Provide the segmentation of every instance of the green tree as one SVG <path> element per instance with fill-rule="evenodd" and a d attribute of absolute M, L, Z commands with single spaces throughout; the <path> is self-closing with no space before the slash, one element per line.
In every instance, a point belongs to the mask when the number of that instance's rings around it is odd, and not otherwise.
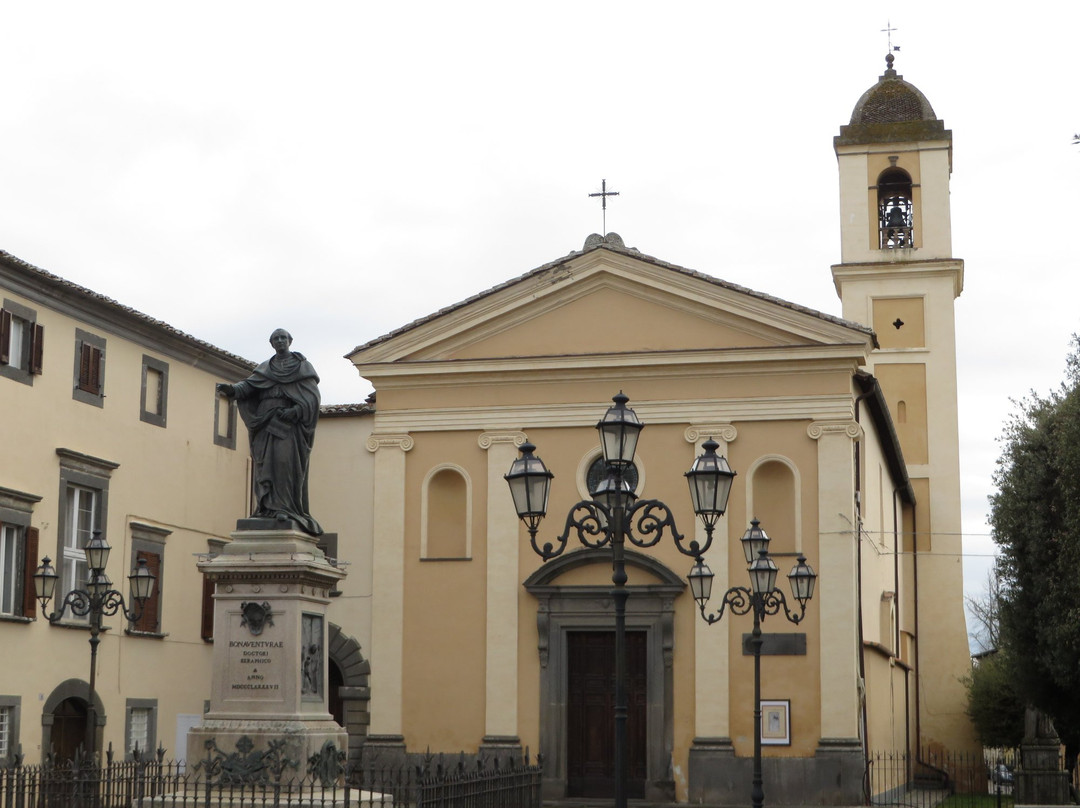
<path fill-rule="evenodd" d="M 1002 652 L 990 651 L 980 659 L 965 683 L 968 689 L 969 699 L 967 711 L 981 743 L 986 747 L 997 747 L 1006 748 L 1018 746 L 1024 734 L 1024 702 L 1015 690 L 1011 660 Z"/>
<path fill-rule="evenodd" d="M 1001 550 L 996 569 L 1000 580 L 1000 641 L 1009 659 L 1013 684 L 1019 697 L 1051 716 L 1072 760 L 1080 749 L 1080 341 L 1074 335 L 1072 352 L 1068 358 L 1066 379 L 1059 389 L 1042 398 L 1034 393 L 1022 402 L 1007 424 L 1002 438 L 1003 449 L 994 478 L 998 491 L 991 498 L 991 527 Z"/>

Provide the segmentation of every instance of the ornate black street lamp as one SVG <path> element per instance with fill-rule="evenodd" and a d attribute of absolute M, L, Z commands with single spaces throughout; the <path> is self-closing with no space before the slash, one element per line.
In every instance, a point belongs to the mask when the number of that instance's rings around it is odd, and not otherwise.
<path fill-rule="evenodd" d="M 688 577 L 692 594 L 705 621 L 710 625 L 721 620 L 726 607 L 738 615 L 753 612 L 753 629 L 750 642 L 754 658 L 754 756 L 751 798 L 753 808 L 762 808 L 764 801 L 761 744 L 761 684 L 760 663 L 763 640 L 761 626 L 766 616 L 775 615 L 782 611 L 787 620 L 797 625 L 804 619 L 807 604 L 813 595 L 817 576 L 802 554 L 798 556 L 797 563 L 788 575 L 793 597 L 799 602 L 799 610 L 796 614 L 790 609 L 782 591 L 775 587 L 778 570 L 768 553 L 769 538 L 755 518 L 741 540 L 751 582 L 751 587 L 735 586 L 724 592 L 719 609 L 712 613 L 706 611 L 711 594 L 714 575 L 699 555 Z"/>
<path fill-rule="evenodd" d="M 94 766 L 96 734 L 95 686 L 96 678 L 96 657 L 102 618 L 120 613 L 133 623 L 139 619 L 147 601 L 152 594 L 155 577 L 147 566 L 145 559 L 140 558 L 128 577 L 131 597 L 135 603 L 131 611 L 127 608 L 122 594 L 113 588 L 105 569 L 111 549 L 99 530 L 95 532 L 83 548 L 89 572 L 85 590 L 73 589 L 66 594 L 57 611 L 46 616 L 50 623 L 59 622 L 68 608 L 77 617 L 89 617 L 91 657 L 88 692 L 88 729 L 86 743 L 87 765 Z M 58 576 L 47 555 L 34 574 L 35 593 L 44 613 L 55 592 Z"/>
<path fill-rule="evenodd" d="M 556 557 L 565 550 L 572 530 L 587 548 L 612 547 L 612 594 L 615 611 L 615 807 L 623 808 L 627 805 L 628 707 L 626 648 L 626 600 L 625 541 L 643 549 L 656 545 L 668 529 L 681 553 L 699 560 L 711 544 L 713 527 L 725 510 L 734 475 L 725 458 L 716 454 L 718 444 L 710 440 L 703 445 L 704 452 L 686 474 L 695 511 L 706 525 L 707 537 L 704 547 L 695 540 L 687 541 L 678 531 L 668 506 L 658 500 L 638 500 L 627 478 L 643 423 L 626 404 L 629 398 L 620 392 L 598 425 L 605 464 L 605 477 L 592 493 L 592 501 L 580 501 L 570 508 L 563 533 L 552 543 L 537 544 L 538 523 L 546 516 L 551 481 L 554 476 L 534 453 L 536 447 L 529 442 L 520 446 L 521 454 L 505 477 L 509 484 L 517 513 L 528 529 L 532 549 L 546 561 Z"/>

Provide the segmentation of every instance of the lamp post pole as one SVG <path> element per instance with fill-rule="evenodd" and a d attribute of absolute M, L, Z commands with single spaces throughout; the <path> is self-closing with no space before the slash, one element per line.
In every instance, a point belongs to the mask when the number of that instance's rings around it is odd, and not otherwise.
<path fill-rule="evenodd" d="M 797 625 L 804 619 L 807 605 L 814 593 L 817 576 L 802 554 L 798 556 L 796 565 L 787 575 L 793 597 L 800 604 L 797 612 L 790 608 L 782 591 L 776 587 L 777 567 L 767 551 L 770 539 L 755 518 L 741 539 L 751 583 L 750 587 L 740 586 L 731 587 L 724 594 L 717 612 L 707 613 L 714 575 L 699 555 L 688 577 L 692 593 L 704 620 L 710 625 L 720 620 L 727 608 L 737 615 L 753 613 L 753 626 L 750 643 L 754 659 L 754 751 L 751 796 L 752 808 L 763 808 L 764 798 L 762 769 L 761 706 L 761 652 L 764 641 L 760 627 L 766 617 L 782 613 L 789 622 Z"/>
<path fill-rule="evenodd" d="M 628 671 L 626 653 L 626 603 L 629 596 L 625 563 L 625 542 L 644 548 L 655 546 L 669 529 L 680 553 L 699 559 L 712 542 L 712 527 L 725 510 L 734 474 L 723 457 L 716 454 L 717 443 L 710 441 L 703 445 L 704 452 L 686 474 L 696 515 L 701 516 L 709 534 L 704 546 L 679 534 L 668 506 L 658 500 L 639 500 L 626 478 L 626 472 L 632 465 L 638 437 L 644 425 L 626 404 L 629 399 L 621 391 L 596 427 L 600 434 L 607 475 L 591 494 L 592 501 L 580 501 L 570 508 L 563 533 L 552 543 L 537 544 L 538 523 L 546 516 L 552 474 L 534 453 L 536 448 L 531 442 L 520 445 L 521 457 L 515 460 L 506 476 L 518 516 L 526 524 L 533 550 L 546 562 L 565 551 L 572 530 L 586 548 L 612 547 L 612 594 L 615 616 L 614 797 L 615 808 L 626 808 L 628 795 Z"/>
<path fill-rule="evenodd" d="M 72 589 L 64 597 L 56 611 L 46 615 L 47 606 L 54 594 L 59 576 L 46 555 L 33 576 L 36 596 L 41 604 L 43 613 L 51 624 L 59 622 L 68 609 L 77 617 L 89 617 L 90 669 L 88 681 L 87 730 L 85 742 L 87 765 L 93 766 L 96 752 L 96 661 L 103 615 L 112 616 L 119 613 L 132 622 L 137 621 L 152 593 L 155 577 L 146 564 L 146 560 L 140 558 L 128 577 L 134 606 L 129 610 L 121 593 L 113 588 L 104 570 L 111 550 L 100 531 L 94 531 L 91 538 L 83 548 L 89 571 L 85 590 Z"/>

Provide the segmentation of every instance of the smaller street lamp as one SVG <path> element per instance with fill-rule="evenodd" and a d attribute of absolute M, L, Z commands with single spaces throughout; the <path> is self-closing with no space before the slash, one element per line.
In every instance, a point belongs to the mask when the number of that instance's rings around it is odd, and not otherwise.
<path fill-rule="evenodd" d="M 46 615 L 51 624 L 60 621 L 67 610 L 77 617 L 89 616 L 91 659 L 88 692 L 87 762 L 92 766 L 95 753 L 96 729 L 96 715 L 95 708 L 96 658 L 102 617 L 121 614 L 133 623 L 139 619 L 147 601 L 152 595 L 155 577 L 146 564 L 146 559 L 140 558 L 128 577 L 133 608 L 129 609 L 125 603 L 122 593 L 114 589 L 105 569 L 111 549 L 99 530 L 94 532 L 83 548 L 89 570 L 85 590 L 73 589 L 67 593 L 56 611 Z M 36 596 L 40 603 L 44 614 L 55 592 L 59 576 L 46 555 L 33 576 Z"/>
<path fill-rule="evenodd" d="M 761 624 L 767 616 L 783 613 L 788 622 L 799 624 L 805 616 L 806 607 L 814 592 L 817 576 L 802 554 L 798 555 L 796 564 L 787 576 L 794 599 L 799 603 L 798 613 L 792 611 L 782 591 L 776 588 L 777 566 L 768 553 L 770 538 L 760 526 L 760 522 L 754 518 L 741 540 L 751 584 L 749 588 L 742 586 L 731 587 L 724 594 L 718 610 L 712 614 L 706 611 L 711 596 L 714 575 L 699 554 L 688 576 L 691 592 L 703 618 L 710 625 L 720 620 L 726 608 L 738 615 L 753 612 L 753 629 L 750 642 L 754 658 L 754 758 L 751 797 L 753 808 L 762 808 L 764 801 L 761 746 L 761 685 L 760 662 L 763 641 Z"/>

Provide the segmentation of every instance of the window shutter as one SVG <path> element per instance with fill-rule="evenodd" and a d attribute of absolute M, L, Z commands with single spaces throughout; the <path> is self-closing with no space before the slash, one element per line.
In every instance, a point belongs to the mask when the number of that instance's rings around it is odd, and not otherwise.
<path fill-rule="evenodd" d="M 93 347 L 84 341 L 80 346 L 80 366 L 78 386 L 83 391 L 92 393 L 96 392 L 91 387 L 90 375 L 91 375 Z"/>
<path fill-rule="evenodd" d="M 201 636 L 204 641 L 212 641 L 214 632 L 214 601 L 213 596 L 215 587 L 214 583 L 209 576 L 204 575 L 203 579 L 202 602 L 201 629 Z"/>
<path fill-rule="evenodd" d="M 160 564 L 161 554 L 139 550 L 136 554 L 136 564 L 140 559 L 145 559 L 147 568 L 155 577 L 155 583 L 151 597 L 146 600 L 138 620 L 133 623 L 133 630 L 142 632 L 155 633 L 159 631 L 159 609 L 161 590 Z"/>
<path fill-rule="evenodd" d="M 36 570 L 39 547 L 39 532 L 37 527 L 27 527 L 25 531 L 24 549 L 23 612 L 23 617 L 36 617 L 36 611 L 37 601 L 35 595 L 35 588 L 33 576 Z"/>
<path fill-rule="evenodd" d="M 81 345 L 79 389 L 93 395 L 101 395 L 101 376 L 103 355 L 101 349 L 84 341 Z"/>
<path fill-rule="evenodd" d="M 0 364 L 10 364 L 10 342 L 11 336 L 12 316 L 10 311 L 4 309 L 0 309 Z"/>
<path fill-rule="evenodd" d="M 37 323 L 33 323 L 30 328 L 29 372 L 32 374 L 41 374 L 43 369 L 43 326 Z"/>

